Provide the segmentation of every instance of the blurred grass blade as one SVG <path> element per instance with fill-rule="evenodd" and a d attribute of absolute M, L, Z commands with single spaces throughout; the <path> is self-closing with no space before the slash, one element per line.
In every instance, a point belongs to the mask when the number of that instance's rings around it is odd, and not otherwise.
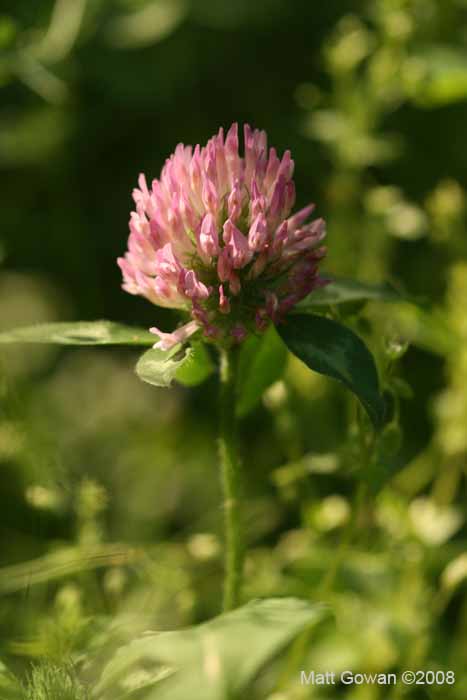
<path fill-rule="evenodd" d="M 291 316 L 284 325 L 278 327 L 279 333 L 290 350 L 309 367 L 315 371 L 329 376 L 342 382 L 358 397 L 376 428 L 382 425 L 384 418 L 384 402 L 379 390 L 378 375 L 373 357 L 364 343 L 358 336 L 345 326 L 322 316 L 309 314 Z"/>
<path fill-rule="evenodd" d="M 405 299 L 388 283 L 380 285 L 375 285 L 344 278 L 332 277 L 329 275 L 325 275 L 327 279 L 332 279 L 330 284 L 314 291 L 304 299 L 294 308 L 293 313 L 305 313 L 310 309 L 312 310 L 319 307 L 354 302 L 363 302 L 373 300 L 391 302 L 404 301 Z"/>
<path fill-rule="evenodd" d="M 272 325 L 262 337 L 252 336 L 245 341 L 241 350 L 238 374 L 239 378 L 237 388 L 237 401 L 236 410 L 239 417 L 245 416 L 256 406 L 265 390 L 274 382 L 282 376 L 287 357 L 287 348 L 274 327 Z"/>
<path fill-rule="evenodd" d="M 50 23 L 46 33 L 38 45 L 34 47 L 41 60 L 53 62 L 65 59 L 71 51 L 78 38 L 82 24 L 86 8 L 87 0 L 55 0 Z"/>
<path fill-rule="evenodd" d="M 64 547 L 36 559 L 6 567 L 0 568 L 0 595 L 17 592 L 35 585 L 46 583 L 83 572 L 103 567 L 122 566 L 133 562 L 139 555 L 134 548 L 118 544 L 102 544 L 91 547 Z"/>
<path fill-rule="evenodd" d="M 133 49 L 150 46 L 162 40 L 174 32 L 185 16 L 188 8 L 185 0 L 155 0 L 137 8 L 134 12 L 113 18 L 109 23 L 106 33 L 106 37 L 109 44 L 118 49 Z"/>
<path fill-rule="evenodd" d="M 16 73 L 23 83 L 47 102 L 53 105 L 62 105 L 69 98 L 70 94 L 68 86 L 64 81 L 49 70 L 37 60 L 31 51 L 23 50 L 18 52 L 15 68 Z"/>
<path fill-rule="evenodd" d="M 274 598 L 254 601 L 234 611 L 219 616 L 206 623 L 183 630 L 148 634 L 119 649 L 105 668 L 92 696 L 104 700 L 113 700 L 134 697 L 133 692 L 138 688 L 138 699 L 143 700 L 186 700 L 190 698 L 202 698 L 206 700 L 219 700 L 223 698 L 246 698 L 245 692 L 264 665 L 274 657 L 304 629 L 317 624 L 327 617 L 328 611 L 323 604 L 313 604 L 293 598 Z M 141 684 L 142 669 L 146 669 L 143 688 Z M 136 681 L 133 687 L 130 682 L 133 677 Z M 245 644 L 249 650 L 245 654 Z"/>
<path fill-rule="evenodd" d="M 144 329 L 127 326 L 109 321 L 102 320 L 93 322 L 55 323 L 41 324 L 15 329 L 0 333 L 0 343 L 47 343 L 71 345 L 153 345 L 156 339 L 154 335 Z"/>

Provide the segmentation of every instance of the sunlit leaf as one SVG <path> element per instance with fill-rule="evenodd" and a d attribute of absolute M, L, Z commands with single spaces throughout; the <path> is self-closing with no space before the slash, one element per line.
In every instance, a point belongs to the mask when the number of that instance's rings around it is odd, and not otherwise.
<path fill-rule="evenodd" d="M 40 324 L 16 329 L 0 333 L 0 343 L 48 343 L 68 345 L 152 345 L 155 341 L 155 336 L 144 329 L 131 327 L 105 320 L 89 322 L 59 323 Z"/>
<path fill-rule="evenodd" d="M 244 344 L 241 350 L 239 366 L 239 379 L 237 387 L 237 414 L 242 417 L 248 414 L 257 404 L 265 390 L 274 382 L 281 377 L 286 363 L 287 349 L 275 328 L 271 326 L 261 338 L 252 336 Z"/>
<path fill-rule="evenodd" d="M 169 387 L 174 379 L 178 371 L 188 359 L 191 349 L 183 349 L 178 345 L 168 351 L 164 351 L 159 349 L 150 349 L 143 354 L 138 361 L 135 369 L 137 374 L 141 380 L 154 386 L 163 387 Z"/>
<path fill-rule="evenodd" d="M 467 552 L 464 552 L 454 559 L 450 561 L 443 571 L 441 577 L 441 582 L 444 589 L 447 590 L 452 591 L 467 579 Z"/>
<path fill-rule="evenodd" d="M 169 387 L 174 379 L 187 386 L 194 386 L 205 380 L 215 369 L 206 348 L 200 344 L 196 344 L 192 347 L 182 348 L 180 344 L 168 351 L 153 348 L 145 352 L 138 361 L 136 367 L 136 374 L 144 381 L 157 387 Z"/>
<path fill-rule="evenodd" d="M 100 700 L 122 700 L 133 697 L 132 693 L 139 687 L 138 696 L 139 700 L 186 700 L 190 698 L 202 698 L 206 700 L 246 698 L 245 692 L 264 665 L 289 643 L 303 630 L 322 621 L 328 614 L 327 608 L 320 604 L 313 604 L 293 598 L 278 598 L 253 601 L 239 609 L 219 616 L 206 623 L 183 630 L 148 634 L 121 648 L 107 665 L 94 691 L 94 696 Z M 249 650 L 245 654 L 246 643 Z"/>
<path fill-rule="evenodd" d="M 460 48 L 448 46 L 432 46 L 417 54 L 413 60 L 418 63 L 420 78 L 407 85 L 410 95 L 416 103 L 426 107 L 436 107 L 453 103 L 467 99 L 467 52 Z"/>
<path fill-rule="evenodd" d="M 378 375 L 373 357 L 362 340 L 348 328 L 330 319 L 316 315 L 292 315 L 284 324 L 278 327 L 279 333 L 290 350 L 309 367 L 315 371 L 337 379 L 346 385 L 359 399 L 365 408 L 375 427 L 381 426 L 384 418 L 384 402 L 379 390 Z"/>
<path fill-rule="evenodd" d="M 205 381 L 214 371 L 215 367 L 207 349 L 205 344 L 200 342 L 192 344 L 183 362 L 176 371 L 175 378 L 178 382 L 186 386 L 195 386 Z"/>

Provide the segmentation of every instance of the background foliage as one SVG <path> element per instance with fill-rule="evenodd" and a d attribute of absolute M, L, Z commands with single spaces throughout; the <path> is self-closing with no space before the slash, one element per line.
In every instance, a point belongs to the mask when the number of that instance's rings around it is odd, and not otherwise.
<path fill-rule="evenodd" d="M 246 396 L 242 429 L 247 448 L 248 494 L 245 503 L 250 545 L 245 596 L 296 596 L 330 602 L 337 620 L 299 643 L 257 679 L 248 696 L 276 700 L 346 697 L 367 700 L 400 695 L 371 685 L 352 689 L 300 687 L 299 670 L 399 671 L 408 668 L 454 669 L 458 680 L 452 689 L 419 688 L 406 698 L 466 698 L 467 615 L 466 486 L 467 428 L 467 250 L 466 229 L 467 131 L 467 32 L 465 0 L 329 0 L 324 4 L 300 0 L 54 0 L 17 0 L 3 5 L 0 20 L 0 167 L 2 175 L 2 227 L 0 233 L 0 330 L 33 322 L 108 318 L 142 326 L 174 324 L 172 314 L 122 292 L 115 259 L 125 248 L 131 191 L 141 170 L 154 177 L 177 142 L 202 143 L 222 124 L 245 120 L 265 130 L 278 150 L 293 149 L 299 205 L 313 199 L 329 223 L 327 271 L 371 283 L 389 282 L 417 303 L 356 302 L 331 307 L 331 313 L 362 335 L 373 350 L 392 409 L 390 423 L 377 441 L 354 399 L 340 387 L 289 358 L 284 379 L 275 381 L 255 408 Z M 33 660 L 48 658 L 52 664 L 30 676 L 28 699 L 42 699 L 42 683 L 62 683 L 57 698 L 82 699 L 98 680 L 93 661 L 144 629 L 171 629 L 205 620 L 218 612 L 222 561 L 221 518 L 214 438 L 216 378 L 195 389 L 159 390 L 141 383 L 134 373 L 135 350 L 13 346 L 0 354 L 0 447 L 1 477 L 0 659 L 24 679 Z M 17 697 L 7 667 L 0 667 L 0 687 L 5 697 Z M 68 667 L 70 658 L 77 665 L 80 681 Z"/>

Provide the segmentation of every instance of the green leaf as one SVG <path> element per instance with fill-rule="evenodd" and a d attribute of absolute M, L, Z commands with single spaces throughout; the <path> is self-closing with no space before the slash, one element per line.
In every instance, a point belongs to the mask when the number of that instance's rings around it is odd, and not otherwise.
<path fill-rule="evenodd" d="M 424 50 L 417 53 L 415 59 L 421 68 L 419 79 L 407 85 L 408 92 L 415 103 L 423 107 L 432 108 L 447 105 L 467 99 L 467 51 L 456 47 L 438 45 L 428 47 Z"/>
<path fill-rule="evenodd" d="M 443 308 L 434 308 L 427 310 L 406 304 L 398 307 L 394 314 L 392 319 L 400 334 L 405 337 L 413 344 L 436 355 L 445 356 L 457 351 L 462 342 L 462 336 L 455 331 Z"/>
<path fill-rule="evenodd" d="M 390 302 L 403 301 L 403 297 L 388 283 L 381 285 L 375 285 L 344 278 L 333 277 L 326 275 L 327 279 L 332 279 L 331 283 L 326 286 L 314 291 L 294 307 L 293 313 L 305 313 L 310 310 L 320 307 L 359 301 L 358 302 L 374 300 Z"/>
<path fill-rule="evenodd" d="M 145 352 L 138 361 L 136 367 L 136 372 L 143 381 L 158 387 L 169 387 L 174 379 L 187 386 L 194 386 L 204 381 L 213 371 L 214 367 L 206 348 L 200 343 L 196 343 L 183 349 L 180 344 L 168 351 L 153 348 Z"/>
<path fill-rule="evenodd" d="M 15 677 L 0 660 L 0 698 L 3 700 L 22 700 L 24 696 L 20 682 Z"/>
<path fill-rule="evenodd" d="M 215 368 L 210 355 L 204 343 L 200 342 L 191 343 L 191 347 L 182 363 L 176 372 L 175 379 L 180 383 L 189 387 L 198 385 L 205 381 L 213 372 Z"/>
<path fill-rule="evenodd" d="M 42 324 L 10 330 L 0 334 L 0 343 L 51 343 L 67 345 L 153 345 L 156 339 L 154 335 L 143 329 L 124 325 L 104 320 L 91 322 L 59 323 Z"/>
<path fill-rule="evenodd" d="M 274 326 L 271 326 L 262 337 L 252 336 L 245 341 L 241 350 L 238 372 L 239 378 L 237 388 L 237 399 L 236 410 L 239 417 L 245 416 L 254 408 L 267 388 L 281 377 L 285 366 L 287 355 L 287 349 Z"/>
<path fill-rule="evenodd" d="M 154 386 L 163 387 L 169 387 L 176 376 L 179 370 L 189 358 L 192 351 L 190 347 L 183 349 L 180 344 L 168 351 L 153 348 L 147 351 L 139 358 L 135 369 L 137 374 L 141 380 Z"/>
<path fill-rule="evenodd" d="M 360 400 L 376 428 L 382 425 L 384 417 L 384 402 L 379 390 L 378 375 L 373 357 L 362 340 L 348 328 L 330 319 L 316 315 L 291 315 L 285 323 L 277 328 L 279 333 L 290 350 L 311 369 L 339 380 L 347 386 Z"/>
<path fill-rule="evenodd" d="M 135 697 L 133 693 L 138 689 L 138 700 L 184 700 L 201 697 L 206 700 L 246 698 L 245 692 L 264 665 L 276 655 L 304 629 L 317 624 L 329 614 L 325 605 L 313 604 L 293 598 L 278 598 L 253 601 L 234 611 L 219 616 L 206 623 L 184 630 L 148 634 L 119 649 L 104 670 L 93 695 L 100 700 L 122 700 Z"/>

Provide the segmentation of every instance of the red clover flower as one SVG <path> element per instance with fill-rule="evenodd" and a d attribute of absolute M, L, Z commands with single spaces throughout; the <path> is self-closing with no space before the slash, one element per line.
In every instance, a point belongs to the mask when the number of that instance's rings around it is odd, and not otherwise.
<path fill-rule="evenodd" d="M 271 323 L 278 324 L 296 303 L 325 282 L 318 274 L 318 266 L 326 251 L 320 244 L 325 235 L 325 222 L 321 218 L 306 223 L 314 209 L 313 203 L 291 216 L 295 200 L 295 186 L 292 178 L 294 163 L 288 150 L 280 160 L 274 148 L 268 150 L 266 133 L 244 125 L 244 157 L 239 156 L 238 124 L 233 124 L 224 138 L 223 128 L 203 148 L 179 145 L 163 167 L 160 179 L 153 179 L 150 189 L 142 173 L 133 194 L 136 210 L 131 213 L 128 251 L 118 262 L 123 274 L 123 288 L 129 293 L 145 297 L 156 305 L 184 310 L 192 320 L 169 334 L 155 328 L 149 329 L 160 337 L 155 347 L 167 350 L 201 330 L 206 339 L 227 347 L 240 342 L 251 332 L 261 332 Z"/>

